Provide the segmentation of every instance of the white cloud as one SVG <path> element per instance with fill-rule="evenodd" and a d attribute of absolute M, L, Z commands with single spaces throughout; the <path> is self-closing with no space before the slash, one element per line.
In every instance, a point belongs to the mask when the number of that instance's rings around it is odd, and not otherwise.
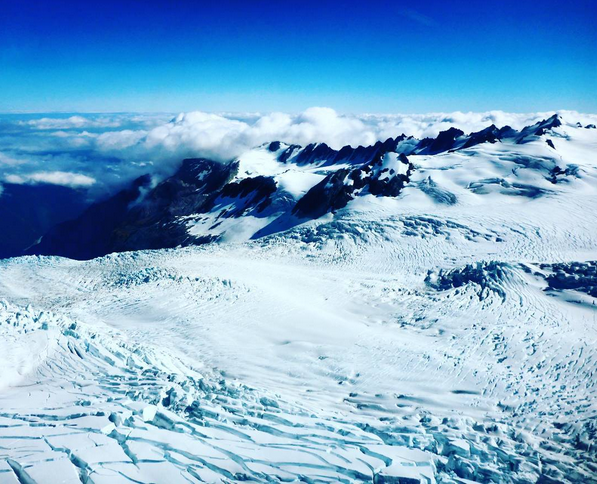
<path fill-rule="evenodd" d="M 281 141 L 291 144 L 304 145 L 315 142 L 324 142 L 337 149 L 345 145 L 369 145 L 377 141 L 404 134 L 418 138 L 434 137 L 441 131 L 453 126 L 461 129 L 467 133 L 480 130 L 494 123 L 499 127 L 508 125 L 518 129 L 551 116 L 554 112 L 517 114 L 494 111 L 481 113 L 463 112 L 404 115 L 400 114 L 382 115 L 342 115 L 329 108 L 313 107 L 297 115 L 278 113 L 254 115 L 213 114 L 202 112 L 181 113 L 168 122 L 149 130 L 128 130 L 107 132 L 97 137 L 97 148 L 102 151 L 117 153 L 133 159 L 160 161 L 172 159 L 178 161 L 184 157 L 200 156 L 223 161 L 239 156 L 242 152 L 269 141 Z M 597 116 L 581 114 L 569 111 L 560 111 L 563 117 L 573 123 L 579 120 L 583 123 L 595 122 Z"/>
<path fill-rule="evenodd" d="M 91 119 L 80 115 L 74 115 L 67 118 L 53 118 L 47 117 L 25 121 L 21 121 L 20 124 L 30 126 L 34 128 L 43 130 L 50 129 L 66 129 L 90 127 L 113 128 L 121 126 L 120 120 L 109 117 L 100 117 Z"/>
<path fill-rule="evenodd" d="M 121 130 L 123 131 L 106 132 L 97 136 L 97 144 L 100 149 L 109 150 L 121 150 L 130 147 L 138 142 L 146 136 L 147 132 L 139 130 L 135 131 L 131 130 Z"/>
<path fill-rule="evenodd" d="M 1 152 L 0 153 L 0 165 L 11 166 L 15 166 L 26 163 L 26 161 L 24 160 L 15 158 L 7 155 Z"/>
<path fill-rule="evenodd" d="M 65 186 L 73 188 L 84 187 L 89 187 L 97 182 L 94 178 L 82 174 L 60 171 L 44 171 L 40 172 L 35 172 L 27 174 L 14 174 L 6 175 L 4 179 L 6 182 L 16 184 L 36 184 L 41 183 Z"/>

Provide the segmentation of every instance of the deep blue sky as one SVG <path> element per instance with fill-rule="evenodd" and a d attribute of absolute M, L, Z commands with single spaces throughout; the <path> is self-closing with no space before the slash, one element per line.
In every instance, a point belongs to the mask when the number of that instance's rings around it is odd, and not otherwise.
<path fill-rule="evenodd" d="M 236 1 L 121 1 L 0 0 L 0 112 L 98 111 L 298 111 L 313 105 L 330 106 L 342 112 L 415 112 L 500 109 L 514 111 L 569 109 L 597 112 L 597 2 L 590 0 L 506 0 L 479 2 L 457 0 L 405 2 L 401 1 Z"/>

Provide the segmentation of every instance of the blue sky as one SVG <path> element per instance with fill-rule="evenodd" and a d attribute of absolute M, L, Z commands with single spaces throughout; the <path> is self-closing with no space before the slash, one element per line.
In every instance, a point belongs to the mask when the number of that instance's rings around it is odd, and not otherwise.
<path fill-rule="evenodd" d="M 587 112 L 597 112 L 597 1 L 510 1 L 482 2 L 458 1 L 378 2 L 244 1 L 192 2 L 182 1 L 24 1 L 0 1 L 0 112 L 221 111 L 299 111 L 313 105 L 330 106 L 341 112 L 418 112 L 468 110 L 540 111 L 570 109 Z"/>

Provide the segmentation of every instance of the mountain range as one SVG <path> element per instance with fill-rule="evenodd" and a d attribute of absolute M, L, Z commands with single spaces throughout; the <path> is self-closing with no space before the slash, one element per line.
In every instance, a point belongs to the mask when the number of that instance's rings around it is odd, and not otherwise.
<path fill-rule="evenodd" d="M 139 177 L 127 188 L 107 199 L 93 204 L 76 218 L 54 225 L 37 243 L 26 249 L 26 254 L 59 255 L 77 259 L 87 259 L 115 252 L 144 249 L 155 249 L 200 244 L 213 241 L 248 240 L 279 232 L 341 210 L 356 200 L 371 198 L 401 200 L 408 191 L 419 190 L 439 206 L 457 203 L 459 190 L 463 188 L 472 194 L 500 193 L 535 198 L 553 191 L 556 184 L 579 178 L 578 166 L 563 158 L 559 148 L 565 149 L 568 138 L 556 130 L 564 125 L 558 114 L 553 116 L 519 131 L 506 126 L 499 129 L 494 125 L 467 135 L 456 127 L 440 132 L 436 138 L 418 139 L 402 135 L 370 146 L 344 147 L 337 151 L 324 143 L 310 144 L 304 147 L 274 141 L 258 147 L 227 163 L 201 158 L 184 160 L 175 175 L 156 183 L 150 175 Z M 458 170 L 481 163 L 484 175 L 468 180 L 455 191 L 440 180 L 450 167 L 435 167 L 439 163 L 461 158 L 464 164 Z M 595 127 L 575 125 L 566 129 L 589 131 Z M 503 165 L 494 176 L 484 176 L 499 163 Z"/>

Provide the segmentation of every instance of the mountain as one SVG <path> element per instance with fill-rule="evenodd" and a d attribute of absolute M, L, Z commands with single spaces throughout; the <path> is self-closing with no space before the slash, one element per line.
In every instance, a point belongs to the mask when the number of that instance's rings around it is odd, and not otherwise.
<path fill-rule="evenodd" d="M 0 482 L 139 483 L 239 482 L 396 483 L 594 483 L 597 466 L 597 230 L 597 131 L 553 117 L 519 131 L 491 126 L 469 135 L 453 129 L 425 141 L 402 136 L 363 147 L 335 149 L 322 143 L 301 147 L 274 141 L 257 147 L 226 163 L 202 159 L 186 159 L 169 179 L 140 178 L 124 190 L 50 230 L 35 249 L 89 260 L 27 255 L 0 261 Z"/>
<path fill-rule="evenodd" d="M 573 144 L 569 136 L 588 133 L 586 128 L 564 125 L 558 114 L 519 131 L 506 126 L 499 129 L 494 125 L 467 135 L 455 128 L 440 132 L 437 137 L 419 140 L 402 135 L 370 146 L 346 147 L 336 150 L 321 142 L 302 147 L 275 141 L 256 148 L 225 164 L 207 159 L 186 159 L 174 175 L 156 184 L 147 176 L 139 179 L 129 188 L 102 202 L 93 205 L 76 219 L 55 226 L 44 235 L 40 242 L 27 251 L 31 254 L 59 255 L 79 259 L 86 259 L 121 251 L 168 248 L 218 241 L 241 241 L 273 234 L 350 207 L 359 200 L 375 209 L 375 200 L 401 200 L 407 203 L 417 192 L 425 195 L 426 202 L 441 206 L 463 203 L 485 203 L 478 195 L 507 196 L 499 203 L 509 203 L 508 197 L 536 198 L 561 191 L 561 183 L 575 184 L 584 176 L 576 159 L 565 155 L 567 146 Z"/>

